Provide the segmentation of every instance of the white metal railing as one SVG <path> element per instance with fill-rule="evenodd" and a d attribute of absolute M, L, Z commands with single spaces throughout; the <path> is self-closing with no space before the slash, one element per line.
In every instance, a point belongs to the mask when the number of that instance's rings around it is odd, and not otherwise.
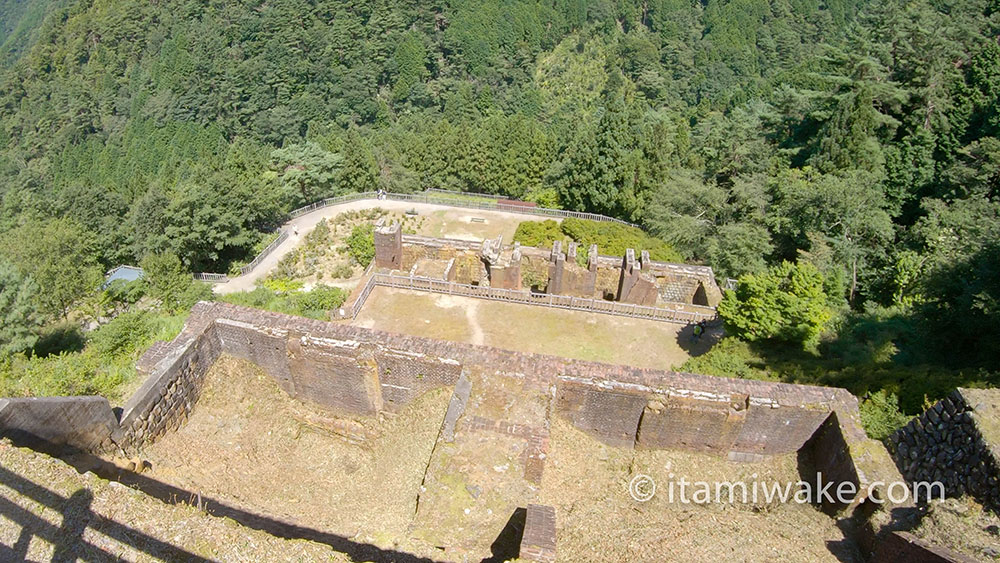
<path fill-rule="evenodd" d="M 465 192 L 449 192 L 445 190 L 429 189 L 425 192 L 417 194 L 387 193 L 383 195 L 386 200 L 405 201 L 465 208 L 500 211 L 550 217 L 586 219 L 601 222 L 612 222 L 638 228 L 636 224 L 599 214 L 537 207 L 530 207 L 504 203 L 505 197 Z M 359 192 L 324 199 L 291 211 L 287 216 L 290 220 L 319 209 L 338 204 L 371 199 L 378 200 L 379 194 L 375 192 Z M 248 264 L 240 268 L 240 275 L 247 275 L 289 236 L 287 231 L 282 231 L 279 237 L 271 243 Z M 448 193 L 469 198 L 438 196 L 434 193 Z M 210 274 L 206 273 L 201 275 L 225 276 L 225 274 Z M 203 281 L 222 281 L 207 279 Z M 481 197 L 481 201 L 474 200 Z"/>
<path fill-rule="evenodd" d="M 255 257 L 253 261 L 240 268 L 241 275 L 245 275 L 251 272 L 251 271 L 283 242 L 287 239 L 289 235 L 287 231 L 282 231 L 280 235 Z"/>
<path fill-rule="evenodd" d="M 381 286 L 462 296 L 500 301 L 622 316 L 683 324 L 697 323 L 702 321 L 715 322 L 718 317 L 714 308 L 691 305 L 683 305 L 693 310 L 684 310 L 624 303 L 581 297 L 540 293 L 535 293 L 528 291 L 476 286 L 417 276 L 401 276 L 384 273 L 375 273 L 368 280 L 349 310 L 345 309 L 345 314 L 355 319 L 375 286 Z"/>
<path fill-rule="evenodd" d="M 194 273 L 192 277 L 196 280 L 211 283 L 226 283 L 230 280 L 226 274 L 214 273 Z"/>
<path fill-rule="evenodd" d="M 449 192 L 459 196 L 470 196 L 467 200 L 456 197 L 438 196 L 425 192 L 417 194 L 390 193 L 384 194 L 386 200 L 433 204 L 474 209 L 493 210 L 543 216 L 565 218 L 569 217 L 585 219 L 602 222 L 611 222 L 639 228 L 636 224 L 599 214 L 547 208 L 522 206 L 498 201 L 496 196 L 485 196 L 479 194 L 460 192 Z M 360 192 L 325 199 L 297 209 L 289 213 L 289 218 L 295 218 L 318 209 L 342 203 L 370 199 L 378 199 L 378 194 L 374 192 Z M 483 201 L 474 201 L 473 197 L 481 197 Z"/>

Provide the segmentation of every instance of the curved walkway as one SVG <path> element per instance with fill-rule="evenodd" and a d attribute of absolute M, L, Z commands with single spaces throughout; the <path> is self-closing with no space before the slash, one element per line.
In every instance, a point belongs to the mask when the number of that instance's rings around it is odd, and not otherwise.
<path fill-rule="evenodd" d="M 546 219 L 560 220 L 555 218 L 504 211 L 484 210 L 438 204 L 417 203 L 405 201 L 383 200 L 373 198 L 332 205 L 318 209 L 295 218 L 284 224 L 281 229 L 289 232 L 289 237 L 260 262 L 251 273 L 230 279 L 227 283 L 218 284 L 214 286 L 215 293 L 224 294 L 251 290 L 274 269 L 276 265 L 300 243 L 303 237 L 313 230 L 320 220 L 331 218 L 341 213 L 374 208 L 380 208 L 392 211 L 402 211 L 414 209 L 421 214 L 426 214 L 441 210 L 454 210 L 485 217 L 493 216 L 538 221 Z"/>

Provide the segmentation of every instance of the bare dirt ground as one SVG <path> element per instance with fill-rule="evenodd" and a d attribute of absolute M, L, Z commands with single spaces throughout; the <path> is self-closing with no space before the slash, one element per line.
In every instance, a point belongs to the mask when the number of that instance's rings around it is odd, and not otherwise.
<path fill-rule="evenodd" d="M 295 401 L 282 392 L 272 379 L 250 364 L 224 357 L 209 372 L 204 393 L 188 421 L 176 432 L 163 437 L 144 453 L 152 464 L 151 477 L 191 491 L 198 491 L 253 511 L 391 550 L 404 545 L 409 553 L 425 551 L 426 546 L 408 544 L 408 527 L 415 513 L 418 490 L 450 396 L 450 389 L 430 392 L 392 418 L 354 422 L 335 418 L 330 412 Z M 350 443 L 338 434 L 346 424 L 356 434 L 369 435 L 361 444 Z"/>
<path fill-rule="evenodd" d="M 500 348 L 642 367 L 667 369 L 683 364 L 693 353 L 702 353 L 710 343 L 709 338 L 691 345 L 682 325 L 594 313 L 589 313 L 381 287 L 376 286 L 354 323 L 358 326 L 417 336 L 494 346 Z"/>
<path fill-rule="evenodd" d="M 303 540 L 284 540 L 261 531 L 245 528 L 229 520 L 212 517 L 189 505 L 168 505 L 118 483 L 106 481 L 89 472 L 82 474 L 60 460 L 27 449 L 15 448 L 5 439 L 0 446 L 0 560 L 69 561 L 80 559 L 88 561 L 173 561 L 206 559 L 224 561 L 349 561 L 328 546 Z"/>
<path fill-rule="evenodd" d="M 557 543 L 560 554 L 571 554 L 569 561 L 745 561 L 752 562 L 774 560 L 811 562 L 820 561 L 862 561 L 833 520 L 811 505 L 785 504 L 680 504 L 679 489 L 675 489 L 674 503 L 669 501 L 667 490 L 671 478 L 676 484 L 683 477 L 690 481 L 761 481 L 798 481 L 795 456 L 785 456 L 754 464 L 732 463 L 718 457 L 686 452 L 611 449 L 555 417 L 550 430 L 550 447 L 539 502 L 556 507 Z M 648 502 L 636 502 L 628 492 L 629 481 L 638 473 L 650 475 L 657 484 L 656 494 Z"/>
<path fill-rule="evenodd" d="M 518 225 L 525 219 L 523 216 L 503 213 L 456 208 L 452 209 L 441 209 L 413 216 L 401 211 L 389 212 L 388 217 L 392 220 L 400 222 L 404 232 L 431 237 L 478 241 L 502 236 L 505 244 L 511 244 Z M 534 220 L 548 219 L 545 217 L 539 217 Z"/>

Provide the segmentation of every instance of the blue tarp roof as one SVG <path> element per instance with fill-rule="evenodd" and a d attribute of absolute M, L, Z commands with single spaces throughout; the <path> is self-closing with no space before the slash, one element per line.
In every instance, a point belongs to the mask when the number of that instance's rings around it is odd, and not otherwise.
<path fill-rule="evenodd" d="M 103 289 L 107 287 L 113 282 L 117 280 L 123 280 L 126 282 L 134 281 L 144 277 L 144 272 L 141 268 L 132 266 L 121 265 L 107 272 L 105 280 L 101 287 Z"/>

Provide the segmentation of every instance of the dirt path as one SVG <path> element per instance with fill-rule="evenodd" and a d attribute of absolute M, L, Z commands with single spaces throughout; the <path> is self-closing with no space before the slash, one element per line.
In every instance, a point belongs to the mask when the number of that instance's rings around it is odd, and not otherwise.
<path fill-rule="evenodd" d="M 443 210 L 465 210 L 467 209 L 452 206 L 387 200 L 367 199 L 330 206 L 311 212 L 291 220 L 280 228 L 290 232 L 290 236 L 270 254 L 249 274 L 231 279 L 228 283 L 214 285 L 214 293 L 223 294 L 252 290 L 260 280 L 264 279 L 277 264 L 298 245 L 305 236 L 323 219 L 329 219 L 341 213 L 373 208 L 379 208 L 396 211 L 403 211 L 414 209 L 420 214 L 429 214 Z M 479 216 L 523 220 L 543 220 L 547 217 L 498 211 L 478 210 L 467 210 Z"/>

